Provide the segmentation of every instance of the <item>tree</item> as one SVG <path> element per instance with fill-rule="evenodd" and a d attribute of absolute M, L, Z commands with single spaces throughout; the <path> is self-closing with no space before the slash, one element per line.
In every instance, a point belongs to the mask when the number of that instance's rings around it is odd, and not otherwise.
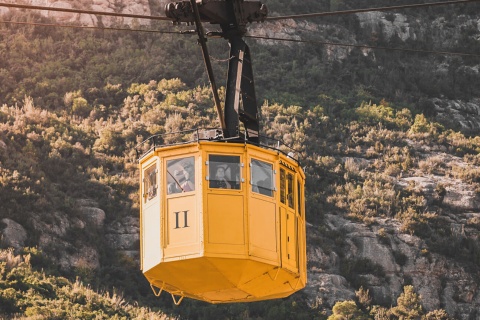
<path fill-rule="evenodd" d="M 355 291 L 356 296 L 358 300 L 358 302 L 361 307 L 363 311 L 370 309 L 372 300 L 371 295 L 370 297 L 369 291 L 368 289 L 364 289 L 362 285 L 358 291 Z"/>
<path fill-rule="evenodd" d="M 409 285 L 404 287 L 404 291 L 397 300 L 397 306 L 391 309 L 391 314 L 396 316 L 400 319 L 421 319 L 421 317 L 424 313 L 421 304 L 421 296 L 415 293 L 413 286 Z"/>
<path fill-rule="evenodd" d="M 445 310 L 441 309 L 439 310 L 435 310 L 430 312 L 423 317 L 422 316 L 422 320 L 448 320 L 450 319 L 448 315 Z"/>
<path fill-rule="evenodd" d="M 337 302 L 332 309 L 333 313 L 332 315 L 328 317 L 328 320 L 347 320 L 352 319 L 361 320 L 365 319 L 366 320 L 370 318 L 362 312 L 357 306 L 353 300 L 349 300 L 347 301 Z"/>
<path fill-rule="evenodd" d="M 78 97 L 73 100 L 72 110 L 73 114 L 78 115 L 84 117 L 88 116 L 89 114 L 92 109 L 89 105 L 86 99 L 82 97 Z"/>

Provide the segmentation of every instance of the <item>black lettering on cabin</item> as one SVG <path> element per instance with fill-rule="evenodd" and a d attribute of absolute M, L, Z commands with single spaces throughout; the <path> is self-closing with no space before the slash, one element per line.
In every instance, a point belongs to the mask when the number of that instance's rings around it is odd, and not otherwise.
<path fill-rule="evenodd" d="M 179 226 L 179 214 L 183 211 L 175 212 L 174 211 L 175 217 L 175 228 L 173 229 L 185 228 L 189 227 L 188 224 L 188 210 L 184 211 L 183 210 L 184 216 L 184 226 L 182 227 Z"/>
<path fill-rule="evenodd" d="M 293 171 L 294 172 L 296 172 L 295 168 L 291 165 L 282 160 L 279 160 L 279 163 L 283 166 Z"/>

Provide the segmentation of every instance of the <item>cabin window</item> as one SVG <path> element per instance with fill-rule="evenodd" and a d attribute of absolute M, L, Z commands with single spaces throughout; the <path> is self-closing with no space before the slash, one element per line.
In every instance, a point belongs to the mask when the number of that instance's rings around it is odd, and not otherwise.
<path fill-rule="evenodd" d="M 298 213 L 301 217 L 302 213 L 302 200 L 301 195 L 302 197 L 301 190 L 301 186 L 300 181 L 297 181 L 297 195 L 298 209 Z"/>
<path fill-rule="evenodd" d="M 209 180 L 209 187 L 219 189 L 240 189 L 241 177 L 241 171 L 240 156 L 213 155 L 209 155 L 209 159 L 208 163 L 209 169 L 209 176 L 207 176 L 207 180 Z"/>
<path fill-rule="evenodd" d="M 293 173 L 287 172 L 283 169 L 280 169 L 280 201 L 285 204 L 289 204 L 288 205 L 290 208 L 295 209 L 294 184 L 294 177 Z"/>
<path fill-rule="evenodd" d="M 157 183 L 157 172 L 158 172 L 156 164 L 151 166 L 144 171 L 144 176 L 143 180 L 144 184 L 144 196 L 145 202 L 146 202 L 156 197 L 158 188 Z"/>
<path fill-rule="evenodd" d="M 253 192 L 268 196 L 273 197 L 274 184 L 274 180 L 273 175 L 274 173 L 272 164 L 268 163 L 258 160 L 252 159 L 251 164 L 251 175 L 250 179 L 252 187 Z"/>
<path fill-rule="evenodd" d="M 280 169 L 280 201 L 285 204 L 286 204 L 286 173 L 284 169 Z"/>
<path fill-rule="evenodd" d="M 170 160 L 167 161 L 167 195 L 187 192 L 195 191 L 195 174 L 194 157 L 188 157 L 186 158 L 182 158 Z"/>
<path fill-rule="evenodd" d="M 288 206 L 293 209 L 295 208 L 294 205 L 294 177 L 292 173 L 287 173 L 287 196 Z"/>

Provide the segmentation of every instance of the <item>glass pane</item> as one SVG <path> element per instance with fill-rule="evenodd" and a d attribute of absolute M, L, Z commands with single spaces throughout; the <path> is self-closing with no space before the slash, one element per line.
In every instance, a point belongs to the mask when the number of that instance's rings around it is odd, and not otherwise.
<path fill-rule="evenodd" d="M 240 189 L 240 156 L 209 155 L 209 188 L 235 189 Z"/>
<path fill-rule="evenodd" d="M 280 169 L 280 198 L 281 202 L 285 204 L 286 202 L 286 174 L 284 169 Z"/>
<path fill-rule="evenodd" d="M 157 194 L 157 174 L 156 165 L 154 165 L 145 170 L 144 177 L 144 191 L 145 201 L 153 199 Z"/>
<path fill-rule="evenodd" d="M 190 192 L 195 190 L 195 174 L 194 157 L 190 157 L 186 158 L 181 158 L 167 161 L 167 194 L 172 194 L 184 192 Z"/>
<path fill-rule="evenodd" d="M 287 192 L 288 206 L 293 209 L 294 209 L 294 191 L 293 187 L 294 185 L 293 183 L 294 179 L 293 174 L 289 173 L 287 175 Z"/>
<path fill-rule="evenodd" d="M 301 185 L 299 181 L 297 181 L 297 194 L 298 210 L 298 214 L 301 215 L 302 215 L 302 203 L 301 199 L 302 199 L 301 189 Z"/>
<path fill-rule="evenodd" d="M 273 169 L 273 165 L 259 160 L 252 159 L 251 166 L 251 175 L 252 191 L 258 193 L 272 197 L 274 188 Z"/>

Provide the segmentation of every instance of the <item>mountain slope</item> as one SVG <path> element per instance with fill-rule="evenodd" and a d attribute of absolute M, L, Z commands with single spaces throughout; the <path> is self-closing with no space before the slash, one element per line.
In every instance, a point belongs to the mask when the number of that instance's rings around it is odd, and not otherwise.
<path fill-rule="evenodd" d="M 422 296 L 423 313 L 444 308 L 452 318 L 467 319 L 477 316 L 480 302 L 478 290 L 480 210 L 480 141 L 478 137 L 478 59 L 353 49 L 331 46 L 278 44 L 270 41 L 251 42 L 264 133 L 285 141 L 300 151 L 307 174 L 309 285 L 304 291 L 286 300 L 247 305 L 213 306 L 187 301 L 177 310 L 166 297 L 156 300 L 138 270 L 138 175 L 133 147 L 148 135 L 215 123 L 210 93 L 205 84 L 204 69 L 194 37 L 87 31 L 2 24 L 0 74 L 1 83 L 0 134 L 0 222 L 3 247 L 39 247 L 47 262 L 48 272 L 62 274 L 74 281 L 75 277 L 99 290 L 121 288 L 126 300 L 149 306 L 160 306 L 163 311 L 187 318 L 229 317 L 234 318 L 325 317 L 339 301 L 357 299 L 355 292 L 363 286 L 373 300 L 367 308 L 396 305 L 407 284 Z M 262 30 L 262 25 L 253 25 L 252 34 L 308 39 L 314 36 L 323 40 L 441 50 L 478 52 L 478 12 L 465 5 L 455 11 L 441 9 L 401 14 L 367 15 L 310 22 L 287 21 Z M 349 8 L 343 1 L 271 2 L 271 10 L 281 13 Z M 223 58 L 227 56 L 225 42 L 209 40 L 217 74 L 222 76 Z M 6 17 L 19 20 L 48 21 L 39 15 L 9 12 Z M 375 1 L 375 5 L 394 4 L 387 1 Z M 89 2 L 81 3 L 86 8 L 93 8 Z"/>

